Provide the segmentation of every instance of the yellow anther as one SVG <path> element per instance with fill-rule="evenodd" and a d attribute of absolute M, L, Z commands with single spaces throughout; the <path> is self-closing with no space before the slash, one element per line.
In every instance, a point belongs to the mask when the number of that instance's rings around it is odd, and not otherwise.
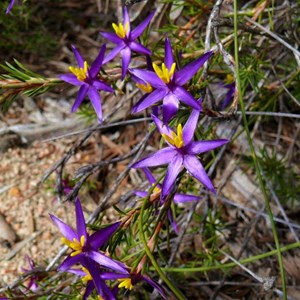
<path fill-rule="evenodd" d="M 183 139 L 182 126 L 180 123 L 177 128 L 177 134 L 172 131 L 171 133 L 171 137 L 165 134 L 162 134 L 163 138 L 172 145 L 176 147 L 177 148 L 181 148 L 184 144 Z"/>
<path fill-rule="evenodd" d="M 93 279 L 89 271 L 84 267 L 82 267 L 82 269 L 86 274 L 86 276 L 82 277 L 82 281 L 85 283 Z"/>
<path fill-rule="evenodd" d="M 84 66 L 83 68 L 79 68 L 70 66 L 69 69 L 77 78 L 80 81 L 84 81 L 86 79 L 88 70 L 88 65 L 86 61 L 84 61 Z"/>
<path fill-rule="evenodd" d="M 129 28 L 129 24 L 130 23 L 126 22 L 125 27 L 125 29 L 122 23 L 119 23 L 119 25 L 115 24 L 117 23 L 112 23 L 113 29 L 114 29 L 116 34 L 121 38 L 125 38 L 125 37 L 128 32 Z"/>
<path fill-rule="evenodd" d="M 163 62 L 161 68 L 154 63 L 152 64 L 155 72 L 160 79 L 165 83 L 169 83 L 175 71 L 176 65 L 176 63 L 173 63 L 170 70 L 168 69 L 164 63 Z"/>
<path fill-rule="evenodd" d="M 161 192 L 161 188 L 160 188 L 156 186 L 153 190 L 153 195 L 155 193 L 156 194 Z"/>
<path fill-rule="evenodd" d="M 130 278 L 127 278 L 123 279 L 119 279 L 117 280 L 121 283 L 117 286 L 120 288 L 125 287 L 127 289 L 132 290 L 133 288 L 133 286 Z"/>
<path fill-rule="evenodd" d="M 73 241 L 71 241 L 64 237 L 61 238 L 62 243 L 66 245 L 73 250 L 75 251 L 71 253 L 70 256 L 75 256 L 81 253 L 82 251 L 82 249 L 85 243 L 85 237 L 83 235 L 80 237 L 80 241 L 79 241 L 75 238 L 73 238 Z"/>
<path fill-rule="evenodd" d="M 228 84 L 232 83 L 234 80 L 234 78 L 232 74 L 227 74 L 225 82 Z"/>
<path fill-rule="evenodd" d="M 143 91 L 147 93 L 151 93 L 153 89 L 151 85 L 148 83 L 146 84 L 148 85 L 140 84 L 137 83 L 136 86 Z"/>

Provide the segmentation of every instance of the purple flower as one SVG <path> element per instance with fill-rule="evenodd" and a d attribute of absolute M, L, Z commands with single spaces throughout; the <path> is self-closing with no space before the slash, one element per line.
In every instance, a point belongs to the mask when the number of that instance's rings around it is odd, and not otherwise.
<path fill-rule="evenodd" d="M 140 44 L 135 41 L 143 32 L 150 22 L 154 14 L 154 11 L 148 15 L 143 22 L 138 25 L 135 29 L 131 30 L 130 25 L 130 21 L 127 9 L 125 6 L 123 13 L 124 17 L 123 24 L 121 23 L 118 25 L 114 23 L 112 25 L 116 33 L 101 32 L 101 35 L 112 42 L 117 45 L 104 59 L 104 64 L 108 62 L 114 58 L 118 53 L 121 53 L 122 59 L 122 80 L 125 76 L 126 75 L 131 58 L 131 51 L 137 52 L 146 55 L 151 55 L 152 52 Z"/>
<path fill-rule="evenodd" d="M 11 1 L 8 6 L 6 10 L 6 14 L 8 14 L 11 10 L 15 3 L 15 0 L 11 0 Z M 18 0 L 18 5 L 22 4 L 21 3 L 21 0 Z"/>
<path fill-rule="evenodd" d="M 235 92 L 235 82 L 232 83 L 224 85 L 222 84 L 223 87 L 229 90 L 227 91 L 225 99 L 222 101 L 220 109 L 221 108 L 223 110 L 227 107 L 232 99 L 233 96 Z"/>
<path fill-rule="evenodd" d="M 59 76 L 60 79 L 66 82 L 76 86 L 80 86 L 78 94 L 71 111 L 73 112 L 76 111 L 83 101 L 86 95 L 88 95 L 90 99 L 98 118 L 99 122 L 102 123 L 102 112 L 101 99 L 98 91 L 103 90 L 109 92 L 115 91 L 109 86 L 103 82 L 98 79 L 98 74 L 102 65 L 104 55 L 106 47 L 105 43 L 100 50 L 97 57 L 90 67 L 88 65 L 86 61 L 84 61 L 82 57 L 78 51 L 75 46 L 72 46 L 73 52 L 76 59 L 79 67 L 68 67 L 72 74 L 64 74 Z"/>
<path fill-rule="evenodd" d="M 169 40 L 166 36 L 165 43 L 165 58 L 161 68 L 154 63 L 153 62 L 154 73 L 153 71 L 137 69 L 131 69 L 130 73 L 148 83 L 153 89 L 148 95 L 140 100 L 133 108 L 132 112 L 135 113 L 139 112 L 153 105 L 162 99 L 163 101 L 163 120 L 166 124 L 176 113 L 178 111 L 179 101 L 181 101 L 185 104 L 197 110 L 201 110 L 201 104 L 184 88 L 182 86 L 189 81 L 210 57 L 214 53 L 208 52 L 194 61 L 188 64 L 180 70 L 176 70 L 176 64 L 173 57 L 171 45 Z"/>
<path fill-rule="evenodd" d="M 59 229 L 63 235 L 62 242 L 73 250 L 68 257 L 61 264 L 58 269 L 61 271 L 65 271 L 69 269 L 74 265 L 78 263 L 82 264 L 86 268 L 93 274 L 98 272 L 94 270 L 96 261 L 100 266 L 124 273 L 128 273 L 125 266 L 120 262 L 114 260 L 102 253 L 98 251 L 109 239 L 114 232 L 118 229 L 120 222 L 115 223 L 97 231 L 91 235 L 87 234 L 86 226 L 82 209 L 79 199 L 77 199 L 75 203 L 76 215 L 76 231 L 72 228 L 53 215 L 50 214 L 51 219 Z M 96 281 L 95 284 L 97 286 Z"/>
<path fill-rule="evenodd" d="M 31 274 L 30 279 L 27 285 L 27 289 L 33 291 L 35 291 L 38 287 L 37 283 L 35 282 L 39 279 L 38 278 L 36 275 L 32 275 Z M 29 267 L 29 269 L 21 267 L 23 274 L 24 274 L 28 272 L 34 271 L 35 269 L 35 265 L 32 259 L 27 255 L 26 254 L 26 259 L 28 263 Z"/>
<path fill-rule="evenodd" d="M 164 179 L 162 185 L 162 190 L 161 197 L 163 198 L 170 193 L 177 176 L 183 167 L 185 167 L 193 177 L 200 181 L 203 185 L 213 192 L 215 192 L 215 189 L 204 168 L 200 161 L 198 160 L 197 155 L 209 151 L 226 144 L 229 140 L 220 139 L 222 140 L 196 141 L 192 141 L 197 124 L 200 112 L 197 110 L 193 110 L 184 127 L 180 123 L 177 128 L 177 133 L 173 132 L 169 126 L 163 124 L 163 122 L 153 115 L 151 115 L 158 129 L 169 146 L 160 150 L 132 165 L 133 168 L 138 168 L 153 167 L 167 164 L 169 165 Z"/>

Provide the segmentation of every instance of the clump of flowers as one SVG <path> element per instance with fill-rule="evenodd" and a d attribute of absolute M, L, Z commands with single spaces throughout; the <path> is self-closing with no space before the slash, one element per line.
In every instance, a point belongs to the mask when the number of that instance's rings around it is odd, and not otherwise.
<path fill-rule="evenodd" d="M 80 201 L 78 198 L 75 203 L 76 219 L 76 231 L 71 227 L 52 214 L 49 215 L 56 226 L 57 226 L 63 235 L 62 239 L 62 243 L 68 246 L 72 251 L 68 256 L 61 264 L 58 268 L 59 271 L 68 271 L 76 264 L 81 264 L 89 273 L 97 290 L 98 294 L 102 297 L 104 297 L 111 294 L 105 283 L 101 278 L 99 270 L 99 266 L 123 273 L 127 274 L 128 272 L 127 267 L 123 264 L 110 258 L 106 254 L 99 251 L 99 250 L 110 238 L 118 228 L 120 226 L 120 222 L 115 223 L 97 231 L 91 235 L 88 234 Z"/>
<path fill-rule="evenodd" d="M 99 91 L 114 92 L 113 88 L 103 81 L 99 73 L 102 66 L 115 58 L 120 53 L 122 57 L 121 79 L 125 79 L 127 72 L 145 94 L 132 108 L 132 113 L 138 113 L 150 107 L 153 108 L 152 121 L 161 135 L 166 146 L 129 166 L 144 171 L 149 184 L 146 190 L 133 192 L 144 199 L 132 209 L 115 209 L 123 215 L 122 220 L 96 230 L 90 234 L 87 227 L 79 197 L 75 199 L 76 230 L 50 213 L 50 218 L 64 236 L 60 239 L 69 249 L 69 253 L 57 268 L 58 272 L 67 272 L 80 276 L 86 287 L 82 299 L 87 299 L 96 292 L 99 300 L 116 300 L 124 287 L 129 292 L 138 283 L 145 282 L 158 292 L 162 298 L 166 298 L 165 289 L 147 275 L 150 261 L 165 282 L 176 295 L 176 289 L 157 266 L 152 258 L 157 248 L 160 252 L 158 244 L 161 238 L 161 231 L 166 225 L 165 221 L 169 219 L 175 231 L 178 232 L 175 215 L 172 210 L 175 204 L 201 200 L 201 196 L 177 192 L 179 179 L 186 172 L 197 180 L 212 193 L 217 192 L 200 159 L 201 154 L 211 151 L 228 143 L 227 139 L 205 140 L 198 140 L 195 134 L 202 109 L 202 101 L 197 99 L 187 84 L 214 53 L 210 51 L 179 69 L 174 57 L 171 42 L 167 36 L 164 41 L 164 62 L 160 65 L 151 62 L 151 51 L 137 41 L 153 18 L 154 12 L 150 13 L 136 28 L 131 29 L 130 20 L 126 6 L 123 11 L 124 18 L 122 23 L 112 25 L 115 33 L 101 32 L 101 35 L 116 45 L 114 49 L 105 56 L 106 44 L 101 47 L 97 56 L 90 66 L 83 58 L 75 46 L 71 46 L 78 65 L 69 67 L 70 73 L 58 76 L 61 80 L 80 88 L 72 108 L 74 113 L 88 95 L 99 122 L 104 122 Z M 147 69 L 129 68 L 132 52 L 147 55 Z M 189 115 L 184 125 L 178 122 L 178 113 L 182 103 L 186 105 L 185 110 Z M 148 168 L 164 166 L 168 166 L 158 181 Z M 236 83 L 226 86 L 229 90 L 223 105 L 227 105 L 234 93 Z M 28 287 L 32 292 L 37 289 L 35 278 L 31 277 Z M 142 247 L 131 237 L 126 235 L 139 233 Z M 117 247 L 129 244 L 133 243 L 126 250 L 124 256 Z M 16 1 L 12 0 L 7 9 L 7 13 L 11 10 Z M 111 258 L 108 249 L 112 253 L 119 254 L 118 259 Z M 27 258 L 31 270 L 35 269 L 33 262 Z M 177 126 L 176 131 L 170 123 L 171 119 Z M 70 192 L 71 188 L 65 186 L 62 191 Z M 110 247 L 104 247 L 109 243 Z"/>

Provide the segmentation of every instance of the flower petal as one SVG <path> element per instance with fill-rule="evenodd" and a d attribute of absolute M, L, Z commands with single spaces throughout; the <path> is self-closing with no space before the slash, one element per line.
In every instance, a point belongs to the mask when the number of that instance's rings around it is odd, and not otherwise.
<path fill-rule="evenodd" d="M 86 255 L 93 260 L 99 264 L 104 267 L 109 268 L 122 273 L 128 273 L 128 272 L 125 268 L 125 267 L 126 266 L 121 263 L 114 260 L 103 254 L 95 251 L 89 251 Z"/>
<path fill-rule="evenodd" d="M 90 273 L 93 280 L 94 286 L 96 288 L 97 292 L 103 299 L 107 299 L 114 300 L 116 299 L 111 292 L 111 291 L 105 283 L 103 279 L 101 278 L 98 266 L 94 264 L 94 262 L 89 259 L 85 259 L 83 263 L 82 264 Z"/>
<path fill-rule="evenodd" d="M 127 278 L 131 277 L 131 274 L 127 273 L 128 274 L 118 274 L 110 272 L 102 272 L 101 275 L 100 275 L 103 280 L 114 280 L 123 278 Z"/>
<path fill-rule="evenodd" d="M 142 197 L 140 198 L 144 198 L 149 194 L 147 192 L 143 191 L 133 191 L 133 193 L 137 196 Z"/>
<path fill-rule="evenodd" d="M 120 222 L 117 222 L 113 224 L 99 230 L 92 234 L 89 238 L 89 244 L 92 249 L 97 250 L 103 246 L 110 238 L 113 234 L 118 228 L 120 226 Z"/>
<path fill-rule="evenodd" d="M 155 177 L 153 175 L 148 168 L 144 168 L 142 169 L 146 176 L 148 181 L 150 184 L 151 185 L 155 183 L 156 181 Z"/>
<path fill-rule="evenodd" d="M 85 300 L 87 300 L 94 290 L 96 288 L 94 282 L 92 281 L 88 281 L 86 285 L 86 288 L 82 299 Z"/>
<path fill-rule="evenodd" d="M 213 54 L 213 52 L 208 52 L 204 54 L 204 55 L 188 64 L 174 74 L 175 78 L 175 82 L 176 84 L 181 86 L 183 85 L 191 79 L 204 64 Z"/>
<path fill-rule="evenodd" d="M 101 48 L 98 55 L 97 56 L 95 60 L 92 64 L 89 70 L 89 74 L 91 78 L 95 78 L 98 74 L 102 65 L 102 63 L 104 56 L 106 48 L 106 44 L 104 44 Z"/>
<path fill-rule="evenodd" d="M 130 167 L 135 168 L 153 167 L 162 165 L 170 163 L 173 159 L 176 154 L 177 154 L 176 150 L 172 149 L 171 147 L 167 147 L 160 150 L 147 157 L 144 158 Z"/>
<path fill-rule="evenodd" d="M 186 169 L 190 172 L 192 176 L 198 180 L 206 187 L 211 191 L 215 193 L 216 191 L 213 185 L 204 168 L 201 163 L 195 156 L 191 155 L 185 155 L 184 158 L 183 163 Z"/>
<path fill-rule="evenodd" d="M 128 23 L 128 31 L 127 36 L 129 36 L 130 32 L 130 20 L 127 8 L 128 7 L 124 6 L 123 13 L 123 24 L 124 28 L 126 27 L 126 23 Z"/>
<path fill-rule="evenodd" d="M 97 90 L 93 87 L 91 87 L 88 92 L 88 95 L 91 101 L 93 107 L 97 115 L 99 122 L 102 123 L 103 119 L 102 109 L 101 100 L 100 96 Z"/>
<path fill-rule="evenodd" d="M 110 86 L 105 83 L 101 81 L 96 79 L 96 80 L 93 81 L 92 86 L 98 90 L 101 90 L 109 92 L 114 92 L 114 89 L 110 87 Z"/>
<path fill-rule="evenodd" d="M 178 154 L 172 159 L 172 160 L 169 165 L 164 180 L 162 184 L 162 190 L 161 197 L 164 198 L 170 193 L 177 177 L 179 173 L 182 166 L 183 160 L 183 159 L 182 155 Z"/>
<path fill-rule="evenodd" d="M 177 86 L 173 91 L 174 94 L 184 103 L 189 106 L 190 106 L 195 109 L 199 110 L 203 109 L 201 107 L 201 104 L 195 99 L 194 98 L 190 93 L 183 88 L 179 86 Z"/>
<path fill-rule="evenodd" d="M 129 45 L 130 49 L 136 52 L 146 55 L 152 55 L 152 52 L 148 49 L 142 45 L 134 41 L 131 41 Z"/>
<path fill-rule="evenodd" d="M 147 282 L 149 284 L 155 289 L 156 289 L 163 298 L 166 299 L 166 296 L 164 291 L 162 287 L 157 283 L 148 277 L 144 275 L 142 275 L 143 280 Z"/>
<path fill-rule="evenodd" d="M 132 113 L 137 113 L 147 108 L 164 98 L 166 91 L 165 89 L 156 89 L 145 97 L 144 96 L 141 100 L 143 101 L 140 101 L 136 104 L 134 106 L 132 110 Z"/>
<path fill-rule="evenodd" d="M 187 153 L 193 155 L 199 154 L 210 151 L 225 144 L 229 142 L 230 141 L 225 139 L 221 139 L 219 140 L 213 140 L 197 141 L 190 144 L 186 149 Z"/>
<path fill-rule="evenodd" d="M 147 70 L 137 69 L 130 69 L 130 72 L 135 76 L 142 79 L 144 81 L 149 83 L 152 87 L 157 88 L 167 88 L 166 84 L 159 78 L 155 72 Z"/>
<path fill-rule="evenodd" d="M 164 134 L 170 136 L 172 136 L 172 132 L 173 132 L 169 126 L 164 123 L 158 118 L 154 115 L 152 114 L 151 116 L 156 126 L 160 133 L 160 134 Z"/>
<path fill-rule="evenodd" d="M 78 80 L 76 76 L 73 74 L 64 74 L 57 76 L 62 80 L 70 84 L 75 86 L 79 86 L 83 84 L 83 82 Z"/>
<path fill-rule="evenodd" d="M 179 104 L 179 100 L 178 99 L 174 94 L 170 93 L 166 95 L 163 100 L 163 120 L 166 125 L 172 117 L 177 113 Z"/>
<path fill-rule="evenodd" d="M 201 199 L 201 197 L 193 195 L 182 194 L 180 193 L 176 193 L 174 196 L 174 203 L 178 204 L 179 203 L 183 203 L 197 201 Z"/>
<path fill-rule="evenodd" d="M 196 129 L 200 112 L 199 110 L 193 110 L 190 115 L 188 119 L 183 128 L 183 137 L 184 145 L 188 145 L 192 140 L 194 136 L 195 129 Z"/>
<path fill-rule="evenodd" d="M 80 88 L 75 101 L 71 110 L 71 112 L 75 112 L 81 104 L 85 97 L 88 92 L 89 88 L 89 85 L 85 84 L 82 84 Z"/>
<path fill-rule="evenodd" d="M 58 271 L 66 271 L 72 267 L 74 265 L 78 263 L 81 263 L 82 260 L 84 260 L 84 253 L 80 253 L 80 254 L 74 256 L 70 256 L 70 255 L 66 258 L 58 268 Z"/>
<path fill-rule="evenodd" d="M 76 219 L 76 226 L 77 230 L 78 238 L 82 238 L 80 237 L 83 236 L 85 237 L 85 244 L 87 240 L 87 234 L 85 221 L 83 213 L 81 204 L 79 199 L 77 199 L 75 203 Z"/>
<path fill-rule="evenodd" d="M 14 5 L 15 4 L 15 0 L 11 0 L 11 1 L 8 6 L 6 10 L 6 14 L 8 14 Z"/>
<path fill-rule="evenodd" d="M 51 219 L 61 232 L 65 238 L 72 241 L 74 238 L 78 239 L 78 236 L 74 229 L 72 228 L 68 225 L 55 216 L 51 214 L 49 214 Z"/>
<path fill-rule="evenodd" d="M 121 49 L 122 61 L 122 75 L 121 79 L 123 80 L 125 77 L 128 70 L 129 65 L 131 58 L 131 51 L 129 47 L 125 47 L 122 51 Z"/>
<path fill-rule="evenodd" d="M 125 48 L 126 46 L 124 42 L 122 42 L 122 44 L 117 45 L 103 60 L 103 64 L 105 64 L 111 60 L 115 58 L 115 56 L 121 52 L 121 50 Z"/>
<path fill-rule="evenodd" d="M 77 61 L 78 65 L 80 68 L 84 68 L 84 60 L 77 49 L 74 45 L 70 46 L 72 47 L 73 53 Z"/>
<path fill-rule="evenodd" d="M 104 32 L 100 32 L 100 33 L 103 37 L 116 44 L 124 43 L 123 42 L 123 40 L 114 33 Z"/>
<path fill-rule="evenodd" d="M 131 31 L 131 39 L 134 40 L 141 35 L 150 22 L 153 17 L 155 12 L 154 11 L 150 13 L 136 28 Z"/>
<path fill-rule="evenodd" d="M 172 210 L 170 209 L 169 209 L 167 214 L 169 221 L 170 222 L 173 229 L 176 234 L 178 234 L 179 233 L 179 229 L 177 224 L 176 219 Z"/>
<path fill-rule="evenodd" d="M 235 82 L 232 83 L 227 85 L 224 85 L 224 87 L 228 89 L 228 93 L 227 91 L 226 96 L 224 100 L 222 101 L 221 108 L 223 110 L 227 107 L 235 92 Z"/>
<path fill-rule="evenodd" d="M 169 70 L 171 69 L 172 65 L 174 62 L 174 61 L 171 45 L 169 40 L 168 37 L 166 37 L 165 42 L 165 57 L 164 61 L 166 66 L 168 69 Z"/>

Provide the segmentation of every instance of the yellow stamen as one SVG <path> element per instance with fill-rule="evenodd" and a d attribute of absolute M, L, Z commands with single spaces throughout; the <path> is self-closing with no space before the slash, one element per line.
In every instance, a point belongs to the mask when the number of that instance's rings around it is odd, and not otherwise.
<path fill-rule="evenodd" d="M 116 23 L 112 23 L 113 29 L 114 29 L 116 34 L 121 38 L 125 38 L 127 33 L 128 33 L 129 28 L 129 24 L 130 23 L 126 22 L 125 27 L 125 29 L 122 23 L 118 23 L 120 24 L 118 26 Z"/>
<path fill-rule="evenodd" d="M 152 64 L 155 72 L 160 79 L 165 83 L 169 83 L 175 71 L 176 65 L 175 61 L 172 65 L 170 70 L 168 70 L 168 69 L 164 63 L 163 62 L 161 68 L 154 63 Z"/>
<path fill-rule="evenodd" d="M 140 84 L 137 83 L 136 86 L 143 91 L 147 93 L 151 93 L 153 89 L 151 85 L 148 83 L 146 84 L 148 85 Z"/>
<path fill-rule="evenodd" d="M 182 126 L 180 123 L 177 128 L 177 134 L 172 131 L 171 133 L 171 137 L 165 134 L 162 134 L 163 138 L 172 145 L 176 147 L 177 148 L 181 148 L 184 144 L 183 139 Z"/>
<path fill-rule="evenodd" d="M 71 241 L 64 237 L 61 238 L 62 243 L 66 245 L 73 250 L 75 251 L 71 253 L 70 256 L 75 256 L 81 253 L 85 242 L 85 237 L 83 235 L 80 237 L 80 241 L 79 241 L 75 238 L 73 238 L 73 241 Z"/>
<path fill-rule="evenodd" d="M 104 300 L 99 294 L 98 296 L 98 300 Z"/>
<path fill-rule="evenodd" d="M 150 202 L 153 202 L 158 199 L 161 193 L 161 189 L 160 188 L 156 186 L 153 190 L 153 191 L 150 197 Z M 154 185 L 153 183 L 152 186 Z"/>
<path fill-rule="evenodd" d="M 156 194 L 161 192 L 161 188 L 160 188 L 156 186 L 153 190 L 153 195 L 155 193 Z"/>
<path fill-rule="evenodd" d="M 85 283 L 93 279 L 89 271 L 84 267 L 82 267 L 82 269 L 86 274 L 86 276 L 82 277 L 82 281 Z"/>
<path fill-rule="evenodd" d="M 226 78 L 225 83 L 228 84 L 232 83 L 234 80 L 234 78 L 232 74 L 227 74 Z"/>
<path fill-rule="evenodd" d="M 80 81 L 84 81 L 86 79 L 88 70 L 88 65 L 86 61 L 84 61 L 84 68 L 79 68 L 70 66 L 69 69 L 77 78 Z"/>
<path fill-rule="evenodd" d="M 119 279 L 117 280 L 121 283 L 117 286 L 120 288 L 125 287 L 127 289 L 132 290 L 133 288 L 133 286 L 130 278 L 127 278 L 123 279 Z"/>

